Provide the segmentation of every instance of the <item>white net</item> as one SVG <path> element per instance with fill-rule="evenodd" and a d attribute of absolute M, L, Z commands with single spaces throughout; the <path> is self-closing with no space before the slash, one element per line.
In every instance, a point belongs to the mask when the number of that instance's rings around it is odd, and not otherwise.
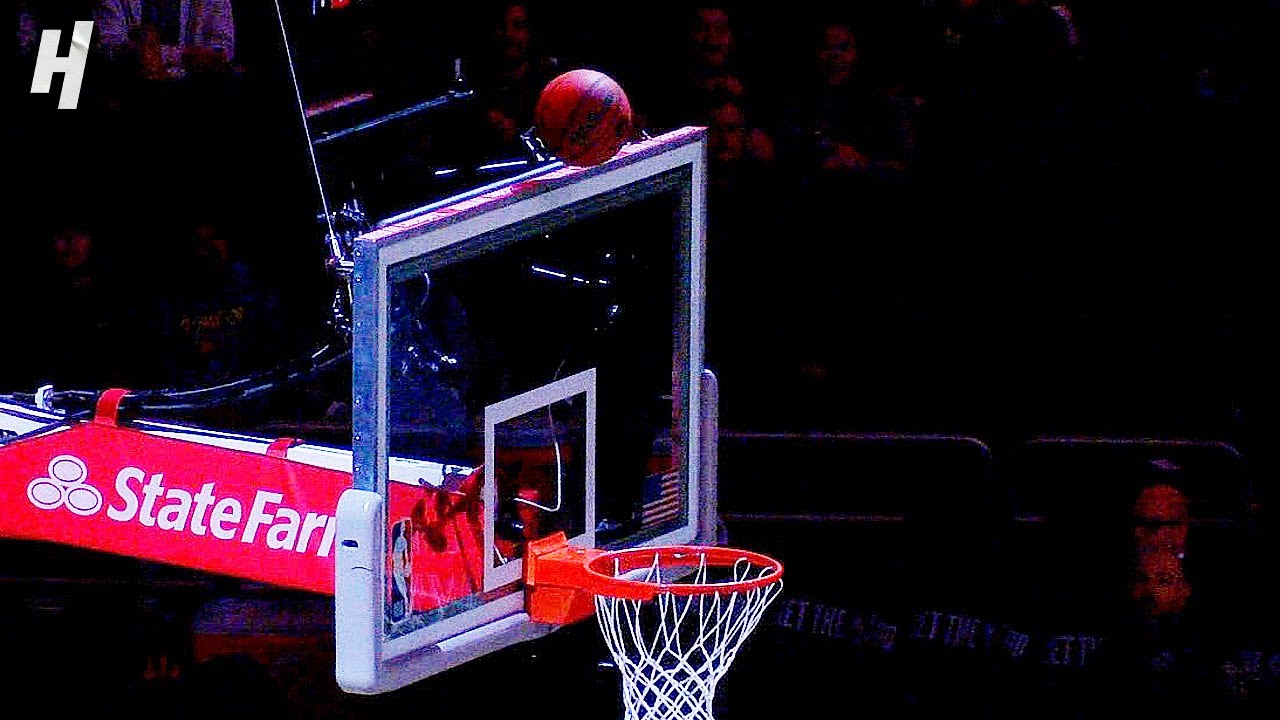
<path fill-rule="evenodd" d="M 782 591 L 781 579 L 749 590 L 722 589 L 686 596 L 661 591 L 651 602 L 596 595 L 597 616 L 604 638 L 621 673 L 626 720 L 713 720 L 713 701 L 717 687 L 747 636 L 754 630 L 769 605 Z M 658 552 L 640 580 L 653 583 L 669 583 L 675 579 L 663 576 L 679 571 L 685 575 L 682 581 L 703 586 L 711 581 L 705 553 L 695 567 L 663 568 Z M 711 569 L 730 575 L 721 582 L 733 583 L 762 577 L 774 571 L 741 559 L 731 567 Z"/>

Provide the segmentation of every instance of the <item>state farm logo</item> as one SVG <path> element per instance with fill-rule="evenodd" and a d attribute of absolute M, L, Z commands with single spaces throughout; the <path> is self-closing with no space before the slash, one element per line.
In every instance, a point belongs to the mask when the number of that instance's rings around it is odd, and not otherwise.
<path fill-rule="evenodd" d="M 53 510 L 64 506 L 76 515 L 87 516 L 97 513 L 103 505 L 103 497 L 99 490 L 87 484 L 88 473 L 85 463 L 77 457 L 70 455 L 58 455 L 49 462 L 47 476 L 34 479 L 27 487 L 27 497 L 36 507 L 46 510 Z"/>
<path fill-rule="evenodd" d="M 336 531 L 335 517 L 326 513 L 309 512 L 287 505 L 285 493 L 262 488 L 224 487 L 231 495 L 220 494 L 218 482 L 202 482 L 197 489 L 166 485 L 164 472 L 149 473 L 138 467 L 126 466 L 118 471 L 114 485 L 108 488 L 109 497 L 86 483 L 89 473 L 86 463 L 76 456 L 65 454 L 53 457 L 48 466 L 48 475 L 31 481 L 26 491 L 31 504 L 43 510 L 56 510 L 64 506 L 77 516 L 95 516 L 106 504 L 105 517 L 117 523 L 135 523 L 143 527 L 247 544 L 264 544 L 268 550 L 285 550 L 328 558 L 332 550 Z"/>

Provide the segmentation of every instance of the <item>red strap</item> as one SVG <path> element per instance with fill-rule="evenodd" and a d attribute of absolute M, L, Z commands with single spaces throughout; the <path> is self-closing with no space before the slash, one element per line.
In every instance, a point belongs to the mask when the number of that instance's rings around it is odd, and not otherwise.
<path fill-rule="evenodd" d="M 123 398 L 130 393 L 127 389 L 114 388 L 105 390 L 99 398 L 95 408 L 94 423 L 113 427 L 117 426 L 120 406 Z"/>
<path fill-rule="evenodd" d="M 298 439 L 289 437 L 283 437 L 275 440 L 267 448 L 266 453 L 268 456 L 282 459 L 287 459 L 287 451 L 292 447 L 301 443 Z"/>

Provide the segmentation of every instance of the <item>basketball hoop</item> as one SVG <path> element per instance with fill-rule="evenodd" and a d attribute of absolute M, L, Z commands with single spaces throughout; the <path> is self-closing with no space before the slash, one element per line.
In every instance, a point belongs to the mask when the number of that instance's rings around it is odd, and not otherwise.
<path fill-rule="evenodd" d="M 777 560 L 758 553 L 723 547 L 682 546 L 637 548 L 606 552 L 565 546 L 563 534 L 531 543 L 525 569 L 529 611 L 534 621 L 561 623 L 582 619 L 594 610 L 607 645 L 621 673 L 626 720 L 713 720 L 712 704 L 716 688 L 748 635 L 756 628 L 769 604 L 781 593 L 783 568 Z"/>

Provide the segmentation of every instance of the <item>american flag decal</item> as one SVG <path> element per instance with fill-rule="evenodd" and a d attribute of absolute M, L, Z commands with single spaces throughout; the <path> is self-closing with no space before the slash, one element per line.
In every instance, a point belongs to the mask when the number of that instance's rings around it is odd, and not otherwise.
<path fill-rule="evenodd" d="M 684 513 L 684 505 L 682 485 L 679 471 L 673 470 L 665 473 L 649 476 L 645 482 L 641 520 L 643 528 L 682 520 Z"/>

